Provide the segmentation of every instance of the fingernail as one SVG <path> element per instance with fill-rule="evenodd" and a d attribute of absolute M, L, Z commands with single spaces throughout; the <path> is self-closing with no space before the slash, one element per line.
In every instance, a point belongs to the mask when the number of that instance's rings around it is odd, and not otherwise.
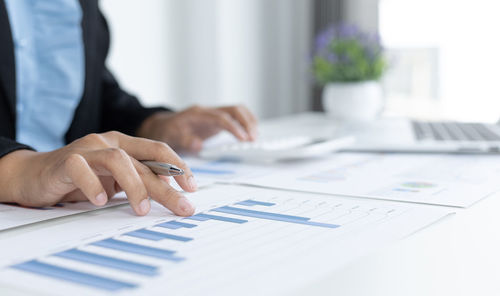
<path fill-rule="evenodd" d="M 139 207 L 141 213 L 143 214 L 147 214 L 149 212 L 150 208 L 150 203 L 148 199 L 144 199 L 144 200 L 140 202 Z"/>
<path fill-rule="evenodd" d="M 188 214 L 192 214 L 194 211 L 194 206 L 185 198 L 183 197 L 179 199 L 178 204 L 179 208 L 183 213 Z"/>
<path fill-rule="evenodd" d="M 95 199 L 96 199 L 96 202 L 98 205 L 102 205 L 106 204 L 107 200 L 107 194 L 105 192 L 101 192 L 103 193 L 98 194 Z"/>
<path fill-rule="evenodd" d="M 188 179 L 188 184 L 192 191 L 197 190 L 197 186 L 198 187 L 196 182 L 193 176 L 190 176 Z"/>

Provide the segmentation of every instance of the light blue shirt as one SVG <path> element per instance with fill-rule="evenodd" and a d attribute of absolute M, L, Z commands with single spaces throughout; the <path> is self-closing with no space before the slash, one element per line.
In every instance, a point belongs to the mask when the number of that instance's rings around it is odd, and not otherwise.
<path fill-rule="evenodd" d="M 9 16 L 15 49 L 16 81 L 16 112 L 17 116 L 16 125 L 16 141 L 29 145 L 39 151 L 49 151 L 62 147 L 65 143 L 64 136 L 72 121 L 75 110 L 82 96 L 85 76 L 84 49 L 81 25 L 82 11 L 78 0 L 5 0 L 6 5 Z"/>

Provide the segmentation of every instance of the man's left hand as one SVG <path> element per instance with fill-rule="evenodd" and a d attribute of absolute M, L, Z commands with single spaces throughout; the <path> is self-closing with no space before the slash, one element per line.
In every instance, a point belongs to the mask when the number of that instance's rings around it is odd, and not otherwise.
<path fill-rule="evenodd" d="M 203 141 L 223 130 L 228 131 L 241 141 L 252 141 L 256 139 L 257 133 L 257 121 L 254 115 L 244 106 L 234 106 L 211 108 L 194 106 L 180 112 L 159 112 L 146 119 L 137 132 L 137 136 L 165 142 L 177 152 L 197 153 L 201 150 Z"/>

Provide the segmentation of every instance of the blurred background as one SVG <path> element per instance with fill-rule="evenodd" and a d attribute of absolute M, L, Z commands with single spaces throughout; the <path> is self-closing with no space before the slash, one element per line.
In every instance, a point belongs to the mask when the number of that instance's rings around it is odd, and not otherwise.
<path fill-rule="evenodd" d="M 500 117 L 500 38 L 497 31 L 500 27 L 499 2 L 487 0 L 464 1 L 454 0 L 205 0 L 101 0 L 101 7 L 108 20 L 112 34 L 112 43 L 108 64 L 125 89 L 139 96 L 145 105 L 164 105 L 176 108 L 184 108 L 193 104 L 212 105 L 245 104 L 262 119 L 301 111 L 321 109 L 321 88 L 315 84 L 311 74 L 311 57 L 315 36 L 329 24 L 342 22 L 356 25 L 364 31 L 379 34 L 390 66 L 382 79 L 385 99 L 385 114 L 425 119 L 445 119 L 488 122 L 496 122 Z"/>

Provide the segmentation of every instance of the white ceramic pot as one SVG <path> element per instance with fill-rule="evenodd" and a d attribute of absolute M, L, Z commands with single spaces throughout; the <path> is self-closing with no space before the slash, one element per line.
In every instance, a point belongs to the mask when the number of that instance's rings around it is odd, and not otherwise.
<path fill-rule="evenodd" d="M 375 119 L 379 116 L 383 108 L 383 91 L 380 83 L 376 81 L 364 81 L 362 82 L 330 83 L 324 87 L 322 97 L 322 103 L 325 111 L 333 118 L 340 121 L 366 121 Z"/>

